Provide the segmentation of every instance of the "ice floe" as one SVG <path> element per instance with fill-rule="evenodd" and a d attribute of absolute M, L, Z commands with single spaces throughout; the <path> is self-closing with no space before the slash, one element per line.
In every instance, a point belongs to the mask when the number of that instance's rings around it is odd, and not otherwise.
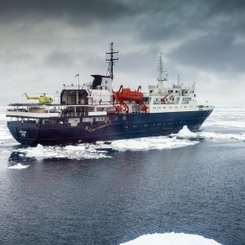
<path fill-rule="evenodd" d="M 203 236 L 191 234 L 180 233 L 176 233 L 172 232 L 173 233 L 167 233 L 159 234 L 159 233 L 143 235 L 133 240 L 129 241 L 125 243 L 121 243 L 120 245 L 170 245 L 217 245 L 221 245 L 221 244 L 212 239 L 208 239 L 203 237 Z"/>
<path fill-rule="evenodd" d="M 23 165 L 20 163 L 15 164 L 17 165 L 9 166 L 8 169 L 15 169 L 19 170 L 28 168 L 30 165 Z"/>

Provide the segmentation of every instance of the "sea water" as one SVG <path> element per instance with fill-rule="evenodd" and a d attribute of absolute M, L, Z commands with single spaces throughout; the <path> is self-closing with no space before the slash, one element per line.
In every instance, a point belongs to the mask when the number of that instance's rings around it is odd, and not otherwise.
<path fill-rule="evenodd" d="M 245 116 L 245 107 L 217 107 L 201 128 L 200 132 L 192 133 L 185 126 L 179 133 L 168 136 L 151 137 L 90 144 L 81 144 L 73 146 L 50 146 L 23 147 L 13 140 L 6 127 L 5 106 L 0 108 L 0 244 L 104 244 L 129 244 L 133 245 L 154 244 L 211 244 L 245 244 Z"/>

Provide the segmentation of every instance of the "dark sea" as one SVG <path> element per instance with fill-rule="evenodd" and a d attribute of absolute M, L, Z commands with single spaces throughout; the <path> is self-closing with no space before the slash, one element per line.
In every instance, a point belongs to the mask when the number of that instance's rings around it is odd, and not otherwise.
<path fill-rule="evenodd" d="M 184 127 L 178 134 L 165 137 L 154 137 L 108 142 L 98 142 L 94 144 L 81 144 L 76 146 L 56 147 L 23 147 L 14 141 L 7 130 L 5 113 L 6 107 L 0 107 L 0 245 L 75 244 L 96 245 L 143 244 L 208 244 L 241 245 L 245 244 L 245 107 L 217 107 L 198 133 L 192 133 Z"/>

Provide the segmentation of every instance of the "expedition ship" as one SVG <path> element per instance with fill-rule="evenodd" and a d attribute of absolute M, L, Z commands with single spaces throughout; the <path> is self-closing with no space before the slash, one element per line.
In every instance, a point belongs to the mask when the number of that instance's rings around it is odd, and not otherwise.
<path fill-rule="evenodd" d="M 60 145 L 75 144 L 85 142 L 107 141 L 121 139 L 152 136 L 167 135 L 174 133 L 178 133 L 185 125 L 192 131 L 197 131 L 213 110 L 213 106 L 206 104 L 201 104 L 197 103 L 194 83 L 192 87 L 185 87 L 179 82 L 169 87 L 166 86 L 167 79 L 163 77 L 163 67 L 162 56 L 160 56 L 159 63 L 159 75 L 157 84 L 149 86 L 148 92 L 143 93 L 140 86 L 134 91 L 121 85 L 118 91 L 114 91 L 112 86 L 113 78 L 113 67 L 118 58 L 118 52 L 113 51 L 113 43 L 111 43 L 107 58 L 109 75 L 92 75 L 94 81 L 81 85 L 78 83 L 77 87 L 73 86 L 65 86 L 60 94 L 60 99 L 59 103 L 53 103 L 53 99 L 45 94 L 38 97 L 31 97 L 25 94 L 27 99 L 39 100 L 37 103 L 17 103 L 9 105 L 6 115 L 9 119 L 7 125 L 15 140 L 24 145 L 33 146 L 38 144 L 45 145 Z"/>

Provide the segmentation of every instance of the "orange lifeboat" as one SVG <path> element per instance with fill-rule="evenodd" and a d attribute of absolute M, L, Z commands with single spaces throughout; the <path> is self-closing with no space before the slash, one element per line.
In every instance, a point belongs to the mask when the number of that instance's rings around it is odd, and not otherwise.
<path fill-rule="evenodd" d="M 124 101 L 134 101 L 138 103 L 142 102 L 143 100 L 143 93 L 139 91 L 141 87 L 139 87 L 137 91 L 132 91 L 128 88 L 123 88 L 122 85 L 117 93 L 117 97 L 118 95 L 119 100 Z"/>

